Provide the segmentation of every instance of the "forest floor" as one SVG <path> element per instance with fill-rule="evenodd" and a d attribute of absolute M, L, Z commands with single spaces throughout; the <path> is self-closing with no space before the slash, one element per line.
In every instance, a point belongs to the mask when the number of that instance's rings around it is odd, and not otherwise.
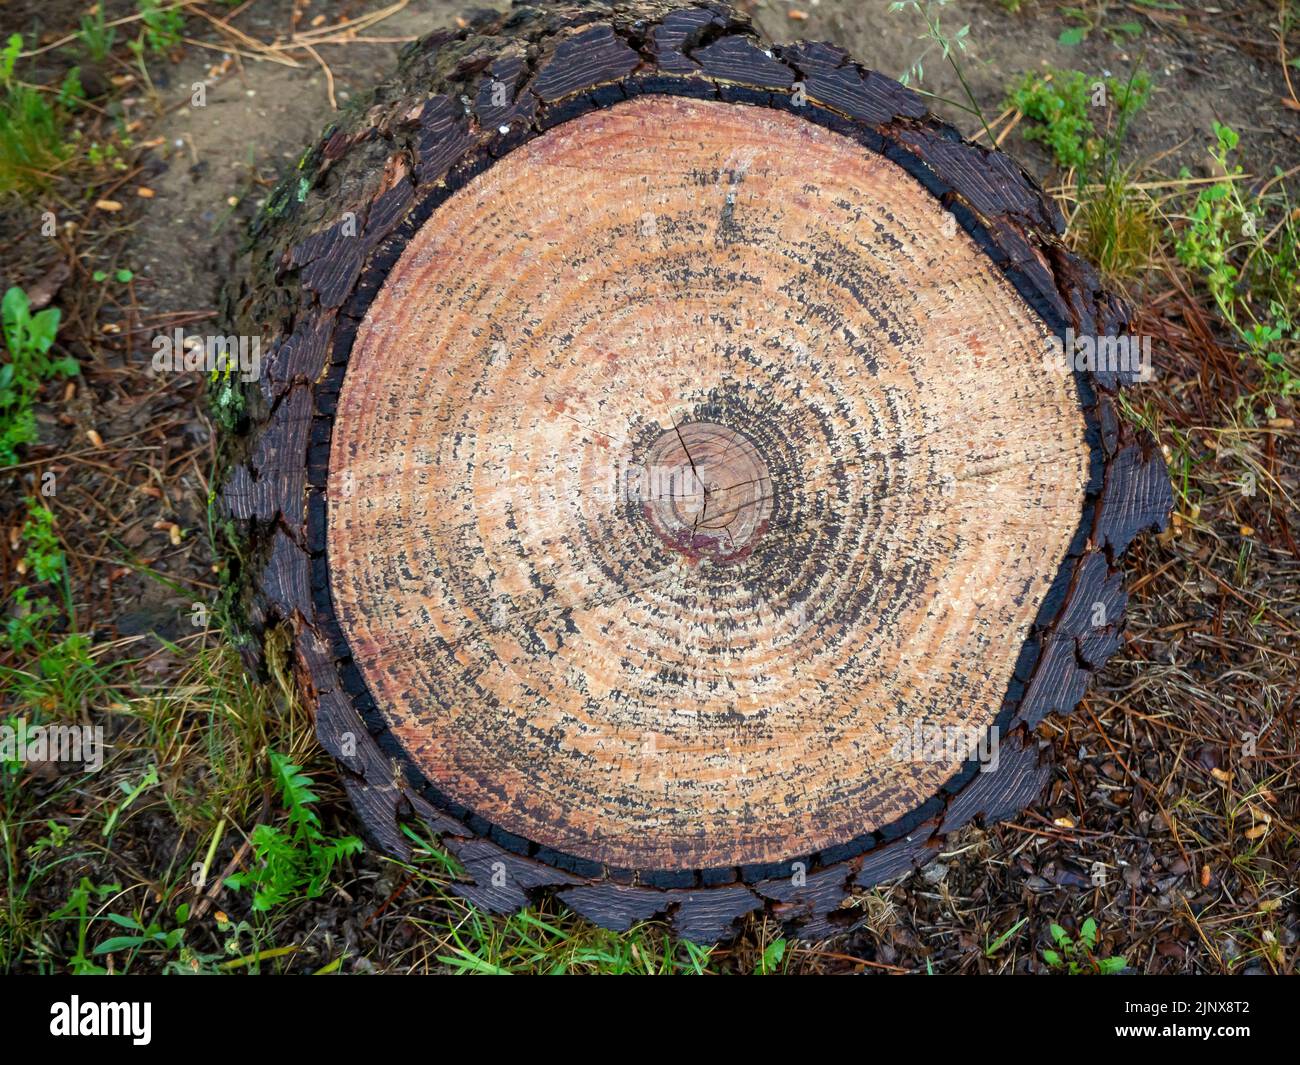
<path fill-rule="evenodd" d="M 310 899 L 297 883 L 264 909 L 227 884 L 277 832 L 300 872 L 319 869 L 331 842 L 356 826 L 287 675 L 250 679 L 219 622 L 220 574 L 208 532 L 214 440 L 198 375 L 155 375 L 151 339 L 174 329 L 216 329 L 217 292 L 245 221 L 335 114 L 391 68 L 404 41 L 455 21 L 461 5 L 443 2 L 106 2 L 102 26 L 85 1 L 11 0 L 0 13 L 1 35 L 22 34 L 22 51 L 0 85 L 0 285 L 60 314 L 51 356 L 6 354 L 13 378 L 0 374 L 0 527 L 6 613 L 0 637 L 1 723 L 100 725 L 109 747 L 98 771 L 51 760 L 0 764 L 0 971 L 1049 972 L 1056 925 L 1074 937 L 1095 922 L 1098 942 L 1081 967 L 1111 956 L 1138 972 L 1295 973 L 1300 927 L 1296 703 L 1300 685 L 1300 573 L 1296 401 L 1300 386 L 1300 212 L 1293 204 L 1300 163 L 1300 10 L 1291 1 L 1221 0 L 1212 10 L 1191 3 L 1016 0 L 910 5 L 842 0 L 740 3 L 770 38 L 833 40 L 866 65 L 920 83 L 944 118 L 1016 155 L 1060 200 L 1072 241 L 1139 310 L 1136 331 L 1155 338 L 1155 377 L 1129 393 L 1127 414 L 1157 435 L 1173 474 L 1176 512 L 1169 532 L 1139 541 L 1127 558 L 1131 601 L 1126 643 L 1073 716 L 1043 726 L 1059 757 L 1044 799 L 1009 823 L 963 830 L 927 868 L 850 900 L 866 918 L 855 931 L 825 943 L 786 942 L 780 927 L 753 920 L 735 941 L 706 951 L 673 942 L 653 923 L 620 935 L 592 928 L 553 902 L 510 919 L 483 917 L 447 890 L 456 867 L 430 842 L 407 865 L 368 850 L 339 859 Z M 10 167 L 21 126 L 21 93 L 45 100 L 53 148 L 36 175 Z M 316 835 L 293 836 L 302 810 L 320 815 Z M 311 787 L 275 771 L 287 759 L 315 779 Z M 967 25 L 952 65 L 940 43 Z"/>

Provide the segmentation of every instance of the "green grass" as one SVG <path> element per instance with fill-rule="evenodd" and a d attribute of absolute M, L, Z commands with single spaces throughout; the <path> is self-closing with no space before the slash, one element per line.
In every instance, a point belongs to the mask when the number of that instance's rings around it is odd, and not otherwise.
<path fill-rule="evenodd" d="M 19 968 L 49 971 L 97 971 L 109 961 L 101 943 L 134 921 L 147 940 L 112 958 L 114 972 L 142 965 L 154 971 L 174 962 L 194 971 L 182 937 L 175 937 L 177 907 L 204 891 L 212 879 L 217 845 L 230 825 L 252 824 L 263 792 L 268 741 L 304 745 L 309 727 L 299 714 L 279 711 L 266 687 L 252 681 L 233 652 L 221 646 L 190 650 L 186 671 L 165 685 L 150 684 L 149 658 L 123 656 L 120 646 L 91 643 L 87 636 L 76 633 L 55 638 L 44 633 L 41 646 L 25 649 L 26 665 L 4 668 L 3 683 L 20 693 L 28 723 L 90 719 L 110 737 L 107 760 L 99 771 L 63 770 L 51 787 L 31 788 L 23 764 L 0 766 L 0 841 L 4 846 L 6 904 L 0 912 L 0 972 Z M 136 883 L 114 858 L 122 847 L 136 846 L 142 823 L 149 839 L 158 830 L 188 844 L 171 850 Z M 75 686 L 40 678 L 37 662 L 70 640 L 80 641 L 86 667 Z M 114 883 L 113 891 L 90 890 L 80 880 L 90 870 L 94 884 Z M 256 936 L 259 949 L 267 930 L 252 930 L 242 937 L 241 950 Z"/>
<path fill-rule="evenodd" d="M 506 917 L 495 917 L 480 911 L 450 891 L 449 884 L 461 872 L 456 862 L 430 839 L 410 826 L 403 829 L 413 849 L 407 863 L 391 862 L 411 886 L 412 894 L 437 898 L 444 914 L 429 921 L 416 916 L 412 922 L 419 933 L 406 964 L 412 969 L 438 968 L 464 974 L 640 974 L 644 975 L 697 974 L 720 971 L 713 958 L 716 949 L 674 940 L 662 926 L 641 924 L 621 933 L 596 927 L 548 902 Z M 779 964 L 785 941 L 778 940 L 781 946 L 767 948 Z M 764 961 L 760 957 L 754 968 L 759 971 Z"/>
<path fill-rule="evenodd" d="M 116 28 L 107 25 L 103 2 L 97 4 L 92 12 L 82 16 L 77 38 L 89 58 L 102 64 L 108 57 L 116 40 Z"/>
<path fill-rule="evenodd" d="M 22 47 L 22 35 L 12 34 L 0 55 L 0 197 L 12 194 L 29 196 L 48 187 L 56 171 L 71 154 L 66 141 L 66 113 L 80 98 L 80 87 L 74 72 L 52 103 L 48 94 L 15 79 L 15 66 Z"/>
<path fill-rule="evenodd" d="M 1137 279 L 1148 270 L 1156 259 L 1164 236 L 1163 225 L 1158 206 L 1146 190 L 1137 185 L 1130 170 L 1115 170 L 1095 183 L 1081 188 L 1071 221 L 1076 250 L 1109 279 L 1122 285 Z"/>
<path fill-rule="evenodd" d="M 638 975 L 705 974 L 708 970 L 711 950 L 688 943 L 674 943 L 666 931 L 642 926 L 623 934 L 590 927 L 577 927 L 573 920 L 554 919 L 530 909 L 500 920 L 471 909 L 462 921 L 452 926 L 447 942 L 435 960 L 456 974 L 531 975 L 593 974 Z"/>
<path fill-rule="evenodd" d="M 57 111 L 38 90 L 24 85 L 9 85 L 4 88 L 4 96 L 0 103 L 0 194 L 34 192 L 47 187 L 54 172 L 69 155 L 64 140 L 64 125 Z"/>

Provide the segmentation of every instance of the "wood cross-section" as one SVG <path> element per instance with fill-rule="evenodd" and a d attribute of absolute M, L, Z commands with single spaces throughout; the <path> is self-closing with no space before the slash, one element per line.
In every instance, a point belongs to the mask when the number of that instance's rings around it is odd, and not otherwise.
<path fill-rule="evenodd" d="M 1077 381 L 1050 362 L 1049 330 L 941 204 L 901 168 L 841 135 L 781 111 L 673 97 L 643 97 L 568 121 L 515 149 L 450 197 L 412 237 L 365 316 L 349 360 L 330 446 L 328 551 L 332 597 L 355 662 L 391 732 L 438 792 L 507 831 L 561 852 L 624 868 L 691 869 L 775 861 L 841 844 L 921 808 L 962 768 L 960 744 L 931 759 L 905 749 L 918 726 L 974 738 L 996 722 L 1023 643 L 1082 519 L 1091 453 Z"/>

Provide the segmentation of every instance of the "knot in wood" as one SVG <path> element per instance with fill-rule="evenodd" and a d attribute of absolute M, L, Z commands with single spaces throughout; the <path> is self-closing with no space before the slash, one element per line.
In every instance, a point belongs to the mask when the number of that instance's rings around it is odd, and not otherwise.
<path fill-rule="evenodd" d="M 772 509 L 773 487 L 767 463 L 753 442 L 737 429 L 705 421 L 677 425 L 663 433 L 652 448 L 644 469 L 637 471 L 639 490 L 645 516 L 665 543 L 693 559 L 709 559 L 722 565 L 746 558 L 767 528 Z"/>

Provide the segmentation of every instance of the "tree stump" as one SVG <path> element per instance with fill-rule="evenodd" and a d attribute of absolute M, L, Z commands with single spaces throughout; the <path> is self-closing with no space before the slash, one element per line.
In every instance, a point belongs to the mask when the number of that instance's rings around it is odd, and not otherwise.
<path fill-rule="evenodd" d="M 225 301 L 231 332 L 263 338 L 261 378 L 216 396 L 227 419 L 222 493 L 236 605 L 254 662 L 270 631 L 287 632 L 297 676 L 362 821 L 379 847 L 406 855 L 402 821 L 422 821 L 465 866 L 457 891 L 487 910 L 508 913 L 548 890 L 594 922 L 617 929 L 659 915 L 684 937 L 708 943 L 731 934 L 739 917 L 763 909 L 803 937 L 822 937 L 852 924 L 847 895 L 926 863 L 956 827 L 1006 818 L 1040 795 L 1051 755 L 1033 731 L 1047 713 L 1069 711 L 1120 640 L 1125 597 L 1117 558 L 1141 529 L 1163 527 L 1171 502 L 1165 467 L 1151 440 L 1118 417 L 1114 396 L 1132 372 L 1053 363 L 1067 336 L 1121 336 L 1127 312 L 1061 244 L 1062 215 L 1018 166 L 932 118 L 918 96 L 824 43 L 769 47 L 722 4 L 639 3 L 521 6 L 411 45 L 396 76 L 322 138 L 259 213 Z"/>

